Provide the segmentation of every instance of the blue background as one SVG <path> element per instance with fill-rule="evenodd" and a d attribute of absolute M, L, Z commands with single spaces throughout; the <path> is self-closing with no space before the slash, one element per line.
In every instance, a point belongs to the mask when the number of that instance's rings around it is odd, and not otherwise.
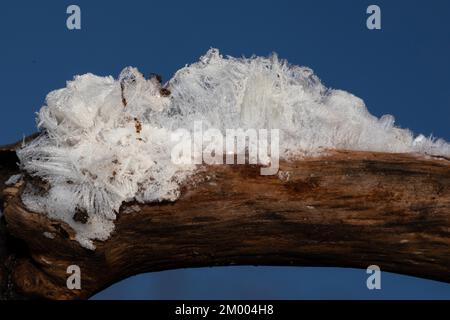
<path fill-rule="evenodd" d="M 117 76 L 122 68 L 129 65 L 138 67 L 143 73 L 157 72 L 167 80 L 177 69 L 196 60 L 211 47 L 218 47 L 223 54 L 236 56 L 265 55 L 275 52 L 292 63 L 311 67 L 327 86 L 346 90 L 364 99 L 370 111 L 378 116 L 389 112 L 396 117 L 398 125 L 412 129 L 416 133 L 430 134 L 450 140 L 449 122 L 450 108 L 450 1 L 363 1 L 352 0 L 270 1 L 233 0 L 221 1 L 98 1 L 8 1 L 0 4 L 0 109 L 0 144 L 9 143 L 35 131 L 34 113 L 39 109 L 49 91 L 65 86 L 65 82 L 77 74 L 89 73 Z M 370 291 L 365 288 L 366 270 L 323 268 L 287 268 L 230 267 L 170 271 L 137 276 L 119 283 L 99 294 L 96 298 L 368 298 L 450 298 L 450 285 L 436 282 L 383 273 L 381 291 Z M 380 5 L 382 12 L 382 30 L 369 31 L 366 27 L 366 7 L 371 4 Z M 66 7 L 71 4 L 80 5 L 82 13 L 82 30 L 70 31 L 66 28 Z"/>

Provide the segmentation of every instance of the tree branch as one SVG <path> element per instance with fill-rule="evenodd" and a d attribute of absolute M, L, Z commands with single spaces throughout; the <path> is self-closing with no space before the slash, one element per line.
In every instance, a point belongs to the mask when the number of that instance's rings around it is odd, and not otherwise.
<path fill-rule="evenodd" d="M 128 203 L 123 205 L 116 221 L 116 229 L 110 239 L 104 242 L 96 242 L 97 249 L 93 251 L 82 248 L 74 239 L 74 232 L 67 224 L 49 219 L 45 215 L 28 212 L 19 199 L 25 183 L 4 187 L 4 182 L 10 175 L 18 172 L 13 146 L 0 148 L 0 181 L 5 209 L 6 227 L 0 233 L 0 287 L 4 298 L 18 298 L 17 294 L 27 298 L 66 299 L 87 298 L 115 282 L 138 273 L 180 268 L 225 265 L 259 265 L 324 266 L 366 268 L 374 263 L 385 271 L 450 282 L 450 160 L 415 155 L 366 152 L 334 151 L 320 157 L 280 163 L 279 176 L 261 176 L 256 165 L 229 165 L 205 167 L 183 187 L 180 199 L 173 203 L 146 204 Z M 82 290 L 69 290 L 66 286 L 68 265 L 80 265 Z M 54 235 L 53 239 L 44 236 L 44 232 Z"/>

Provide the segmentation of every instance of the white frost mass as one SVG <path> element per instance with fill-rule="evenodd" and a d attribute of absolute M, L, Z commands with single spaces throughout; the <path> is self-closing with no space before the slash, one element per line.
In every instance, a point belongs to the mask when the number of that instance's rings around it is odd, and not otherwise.
<path fill-rule="evenodd" d="M 368 112 L 362 100 L 347 92 L 326 88 L 309 68 L 290 65 L 276 57 L 223 58 L 216 49 L 211 49 L 198 62 L 180 69 L 166 85 L 172 93 L 168 96 L 160 95 L 160 85 L 154 78 L 146 80 L 135 68 L 125 68 L 118 79 L 87 74 L 75 77 L 66 87 L 49 93 L 38 115 L 38 126 L 42 131 L 42 135 L 17 152 L 23 169 L 47 182 L 49 186 L 45 191 L 27 187 L 21 199 L 30 210 L 49 213 L 49 217 L 65 221 L 76 231 L 78 241 L 87 248 L 94 249 L 93 240 L 106 240 L 114 229 L 114 221 L 122 203 L 127 201 L 150 202 L 178 199 L 180 184 L 196 170 L 194 165 L 177 165 L 171 162 L 171 133 L 179 128 L 192 129 L 194 121 L 202 121 L 204 128 L 216 128 L 222 130 L 239 128 L 280 129 L 280 158 L 286 158 L 297 155 L 314 155 L 325 149 L 365 150 L 408 153 L 413 152 L 449 156 L 450 145 L 442 140 L 433 140 L 420 135 L 415 139 L 411 131 L 394 127 L 394 118 L 388 114 L 379 119 Z M 87 221 L 81 222 L 73 217 L 81 211 L 87 216 Z"/>

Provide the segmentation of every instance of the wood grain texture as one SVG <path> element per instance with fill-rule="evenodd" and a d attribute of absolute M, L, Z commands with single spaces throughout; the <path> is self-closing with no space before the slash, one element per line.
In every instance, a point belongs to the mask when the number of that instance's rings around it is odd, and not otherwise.
<path fill-rule="evenodd" d="M 446 159 L 414 155 L 348 151 L 334 151 L 320 157 L 281 162 L 279 176 L 261 176 L 257 165 L 227 165 L 203 167 L 195 177 L 183 186 L 180 199 L 173 203 L 146 204 L 128 203 L 123 205 L 117 219 L 116 229 L 109 240 L 96 243 L 97 248 L 94 252 L 83 248 L 74 240 L 74 233 L 68 225 L 28 211 L 22 205 L 20 195 L 25 183 L 34 183 L 30 179 L 11 187 L 4 187 L 3 180 L 19 169 L 10 163 L 14 147 L 0 148 L 0 179 L 4 205 L 4 225 L 0 232 L 0 289 L 4 298 L 18 298 L 72 299 L 87 298 L 115 282 L 138 273 L 190 267 L 233 265 L 319 266 L 365 268 L 376 263 L 382 270 L 442 281 L 450 283 L 450 161 Z M 82 273 L 82 290 L 69 290 L 66 286 L 66 267 L 74 264 L 79 265 Z M 45 238 L 44 231 L 55 235 L 54 239 Z"/>

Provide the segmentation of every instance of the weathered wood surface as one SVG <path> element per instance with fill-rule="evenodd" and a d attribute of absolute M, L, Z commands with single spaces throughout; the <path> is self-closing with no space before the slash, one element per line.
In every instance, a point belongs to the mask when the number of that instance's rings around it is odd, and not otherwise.
<path fill-rule="evenodd" d="M 182 188 L 182 196 L 177 202 L 142 205 L 129 203 L 122 206 L 112 238 L 104 242 L 96 242 L 97 250 L 91 251 L 83 248 L 74 240 L 74 233 L 67 224 L 25 210 L 19 197 L 24 184 L 6 187 L 3 182 L 12 174 L 18 172 L 14 151 L 16 144 L 0 148 L 0 178 L 4 215 L 0 231 L 0 294 L 7 299 L 22 297 L 29 298 L 63 299 L 86 298 L 119 280 L 138 273 L 178 268 L 225 265 L 268 265 L 349 267 L 364 268 L 373 264 L 380 265 L 381 270 L 450 282 L 450 160 L 414 155 L 366 152 L 335 151 L 320 157 L 280 163 L 280 174 L 276 176 L 261 176 L 256 165 L 229 165 L 205 167 L 196 177 Z M 81 267 L 82 290 L 70 290 L 66 288 L 67 266 L 76 264 Z M 54 240 L 45 237 L 44 232 L 55 234 Z"/>

